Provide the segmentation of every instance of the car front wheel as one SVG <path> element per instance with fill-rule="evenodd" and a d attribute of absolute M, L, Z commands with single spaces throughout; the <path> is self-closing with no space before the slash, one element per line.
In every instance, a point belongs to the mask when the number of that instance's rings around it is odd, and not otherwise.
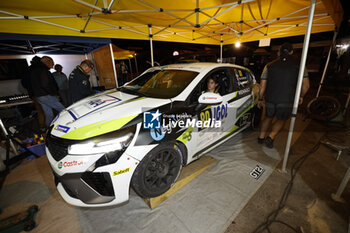
<path fill-rule="evenodd" d="M 140 163 L 137 167 L 134 173 L 132 178 L 131 183 L 135 191 L 140 195 L 144 197 L 155 197 L 160 195 L 166 192 L 174 184 L 178 177 L 180 173 L 182 166 L 182 157 L 180 149 L 175 144 L 171 143 L 165 143 L 158 146 L 151 151 L 142 159 Z"/>

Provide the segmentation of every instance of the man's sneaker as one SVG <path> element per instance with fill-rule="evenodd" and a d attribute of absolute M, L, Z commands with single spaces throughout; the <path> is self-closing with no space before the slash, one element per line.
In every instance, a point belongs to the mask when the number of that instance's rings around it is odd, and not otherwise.
<path fill-rule="evenodd" d="M 273 139 L 272 138 L 268 136 L 269 137 L 266 137 L 265 141 L 265 145 L 269 148 L 273 148 Z"/>
<path fill-rule="evenodd" d="M 265 140 L 265 138 L 259 138 L 259 136 L 257 140 L 258 144 L 263 144 Z"/>

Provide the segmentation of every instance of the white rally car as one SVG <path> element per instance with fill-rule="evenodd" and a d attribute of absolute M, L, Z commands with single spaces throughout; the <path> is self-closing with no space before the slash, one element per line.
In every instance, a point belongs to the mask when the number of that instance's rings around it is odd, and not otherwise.
<path fill-rule="evenodd" d="M 244 67 L 228 64 L 204 63 L 192 63 L 150 68 L 138 77 L 118 89 L 103 92 L 79 101 L 61 112 L 52 122 L 47 134 L 46 143 L 46 153 L 54 174 L 57 189 L 66 202 L 76 206 L 95 207 L 115 205 L 129 200 L 130 185 L 140 195 L 146 197 L 156 197 L 167 191 L 175 182 L 182 167 L 199 158 L 208 151 L 256 122 L 254 116 L 259 88 L 252 73 Z M 210 78 L 214 79 L 218 83 L 215 93 L 207 92 L 207 83 Z"/>

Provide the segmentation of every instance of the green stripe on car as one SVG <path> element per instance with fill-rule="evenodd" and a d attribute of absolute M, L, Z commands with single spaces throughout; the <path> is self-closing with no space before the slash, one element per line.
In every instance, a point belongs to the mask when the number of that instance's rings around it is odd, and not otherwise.
<path fill-rule="evenodd" d="M 139 115 L 131 115 L 133 116 L 129 116 L 116 119 L 107 122 L 101 121 L 75 129 L 61 136 L 61 138 L 75 140 L 81 140 L 89 138 L 103 134 L 117 130 L 121 128 L 133 119 Z"/>

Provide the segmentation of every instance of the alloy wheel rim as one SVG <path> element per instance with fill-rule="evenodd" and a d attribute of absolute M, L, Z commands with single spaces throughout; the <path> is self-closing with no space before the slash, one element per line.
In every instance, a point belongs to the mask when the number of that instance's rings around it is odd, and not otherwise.
<path fill-rule="evenodd" d="M 166 150 L 162 150 L 152 157 L 146 168 L 146 172 L 145 181 L 146 186 L 151 189 L 157 189 L 167 187 L 176 175 L 176 173 L 178 166 L 176 162 L 176 154 L 174 151 Z"/>

